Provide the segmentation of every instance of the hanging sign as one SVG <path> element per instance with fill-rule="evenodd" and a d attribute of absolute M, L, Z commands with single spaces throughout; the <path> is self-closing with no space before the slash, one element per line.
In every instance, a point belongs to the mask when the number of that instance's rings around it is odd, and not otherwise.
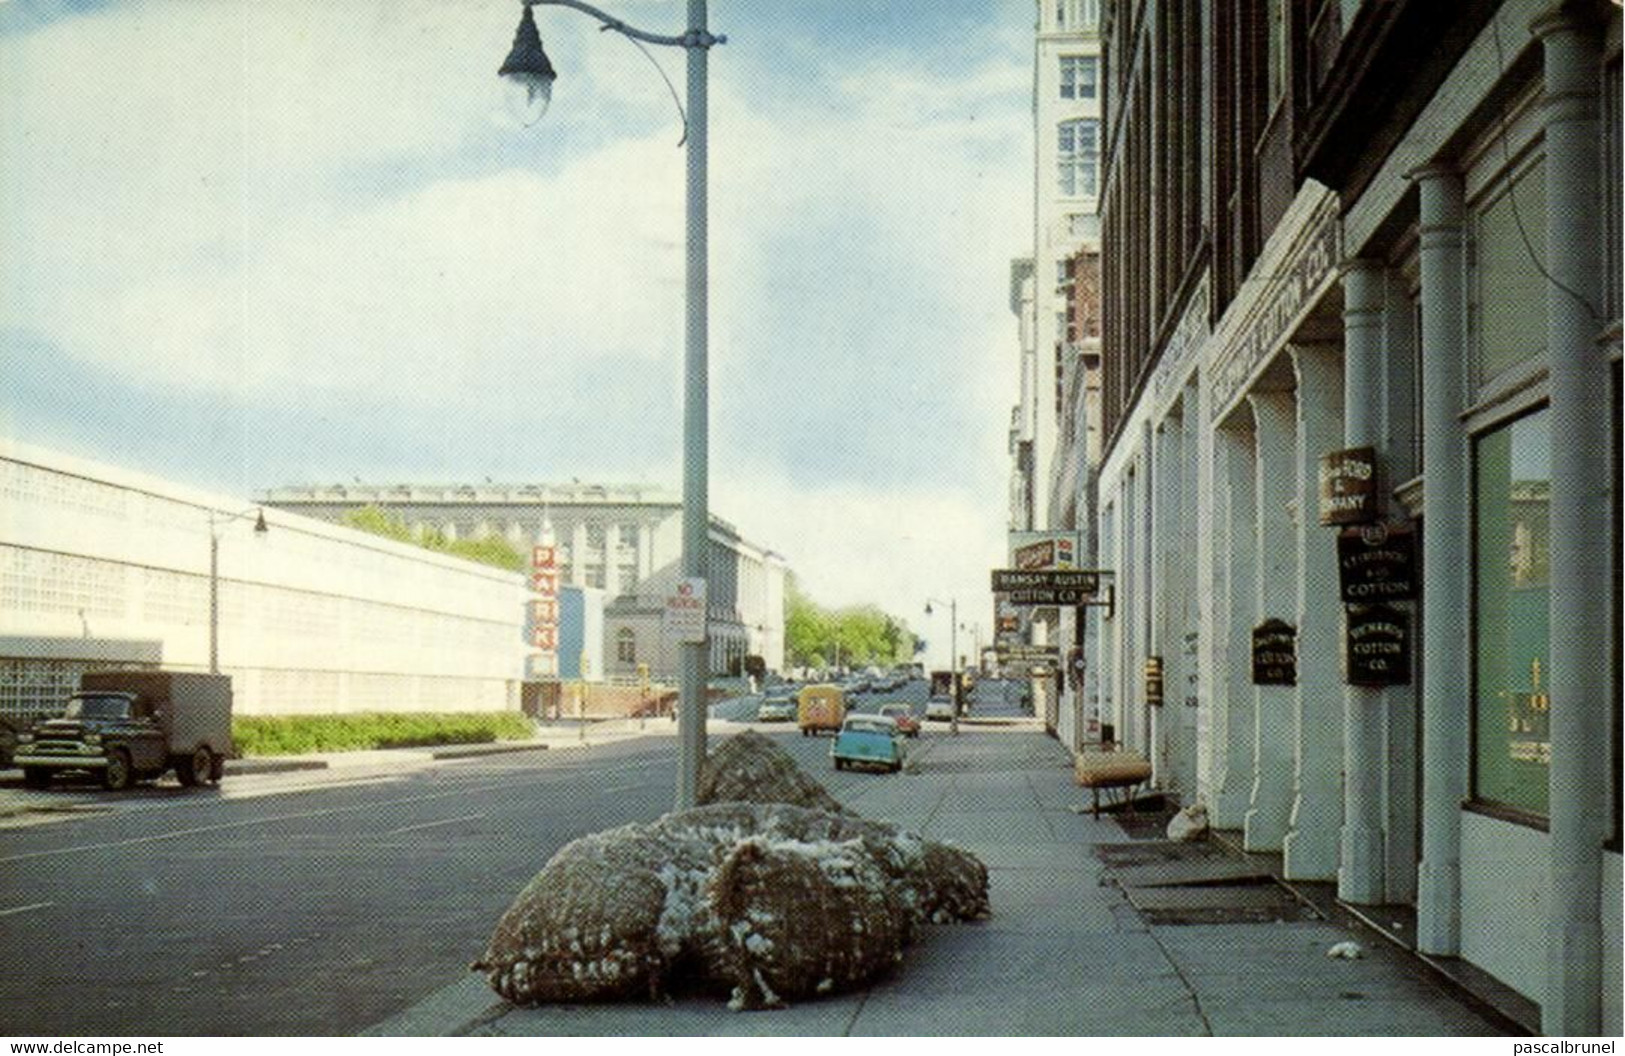
<path fill-rule="evenodd" d="M 1296 628 L 1278 619 L 1270 619 L 1252 630 L 1252 682 L 1256 685 L 1291 686 L 1296 684 Z"/>
<path fill-rule="evenodd" d="M 1100 584 L 1100 572 L 1093 570 L 1053 570 L 996 569 L 991 571 L 991 589 L 995 592 L 1016 592 L 1040 590 L 1065 590 L 1091 595 L 1098 593 Z"/>
<path fill-rule="evenodd" d="M 1164 679 L 1162 658 L 1158 656 L 1149 656 L 1145 659 L 1143 668 L 1144 686 L 1144 702 L 1149 705 L 1162 705 L 1164 698 Z"/>
<path fill-rule="evenodd" d="M 1362 525 L 1344 529 L 1338 533 L 1337 548 L 1341 600 L 1346 603 L 1366 603 L 1414 599 L 1417 595 L 1415 531 L 1407 522 Z"/>
<path fill-rule="evenodd" d="M 1345 680 L 1349 685 L 1366 686 L 1404 685 L 1409 683 L 1411 641 L 1409 615 L 1406 611 L 1387 605 L 1359 605 L 1346 608 L 1345 645 Z"/>
<path fill-rule="evenodd" d="M 1001 663 L 1014 662 L 1057 662 L 1059 655 L 1059 646 L 1043 645 L 1012 644 L 996 646 L 995 651 Z"/>
<path fill-rule="evenodd" d="M 1374 520 L 1379 516 L 1377 503 L 1375 451 L 1371 446 L 1331 452 L 1321 457 L 1319 468 L 1319 524 L 1324 525 L 1362 523 Z"/>

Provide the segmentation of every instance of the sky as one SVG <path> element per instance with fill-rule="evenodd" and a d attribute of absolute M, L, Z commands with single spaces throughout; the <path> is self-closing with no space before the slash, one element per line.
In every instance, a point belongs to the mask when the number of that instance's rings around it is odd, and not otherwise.
<path fill-rule="evenodd" d="M 573 9 L 538 7 L 536 21 L 559 77 L 546 118 L 524 129 L 506 112 L 497 76 L 521 12 L 518 0 L 0 0 L 0 435 L 247 498 L 288 483 L 447 481 L 681 483 L 685 154 L 680 119 L 660 75 L 637 48 Z M 958 601 L 962 623 L 991 623 L 988 569 L 1004 564 L 1010 409 L 1018 396 L 1017 330 L 1007 302 L 1010 259 L 1031 254 L 1031 3 L 1024 0 L 711 0 L 710 29 L 729 38 L 710 53 L 710 509 L 785 557 L 806 591 L 825 605 L 874 603 L 909 622 L 945 661 L 948 620 L 922 612 L 927 598 Z M 650 32 L 677 34 L 686 19 L 682 0 L 610 0 L 615 15 Z M 682 92 L 683 54 L 657 47 L 652 53 Z"/>

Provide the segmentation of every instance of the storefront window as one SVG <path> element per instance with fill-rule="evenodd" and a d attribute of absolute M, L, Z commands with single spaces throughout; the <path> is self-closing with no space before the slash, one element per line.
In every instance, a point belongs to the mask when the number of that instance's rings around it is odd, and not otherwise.
<path fill-rule="evenodd" d="M 1476 211 L 1473 226 L 1474 276 L 1472 314 L 1475 321 L 1476 384 L 1484 385 L 1510 369 L 1542 355 L 1546 339 L 1546 283 L 1536 263 L 1545 259 L 1544 160 L 1530 165 Z"/>
<path fill-rule="evenodd" d="M 1549 530 L 1550 461 L 1549 412 L 1542 410 L 1478 437 L 1475 452 L 1475 705 L 1474 798 L 1542 815 L 1547 812 L 1550 753 L 1549 724 Z"/>

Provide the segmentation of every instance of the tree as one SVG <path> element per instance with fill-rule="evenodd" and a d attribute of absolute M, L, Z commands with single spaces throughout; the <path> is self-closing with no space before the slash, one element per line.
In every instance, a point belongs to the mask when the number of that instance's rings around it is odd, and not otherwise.
<path fill-rule="evenodd" d="M 478 539 L 450 540 L 438 528 L 428 527 L 416 533 L 399 517 L 376 505 L 369 505 L 345 513 L 342 524 L 396 541 L 412 544 L 430 550 L 520 573 L 525 566 L 525 557 L 502 536 L 488 535 Z"/>
<path fill-rule="evenodd" d="M 844 665 L 891 664 L 908 661 L 915 652 L 914 639 L 906 624 L 873 605 L 851 606 L 835 610 L 825 609 L 803 592 L 797 579 L 792 575 L 787 577 L 785 612 L 787 661 L 794 666 L 824 667 L 826 659 Z"/>

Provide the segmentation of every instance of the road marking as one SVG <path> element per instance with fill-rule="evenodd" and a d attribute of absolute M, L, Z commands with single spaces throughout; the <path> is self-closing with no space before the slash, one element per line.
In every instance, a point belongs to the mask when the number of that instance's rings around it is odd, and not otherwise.
<path fill-rule="evenodd" d="M 556 771 L 543 770 L 538 780 L 510 781 L 471 786 L 371 803 L 287 813 L 278 815 L 192 827 L 102 843 L 77 845 L 0 857 L 0 864 L 102 850 L 107 850 L 186 837 L 293 820 L 300 820 L 366 811 L 376 811 L 384 808 L 496 791 L 518 791 L 530 785 L 548 783 L 547 778 L 558 776 Z M 646 769 L 646 764 L 593 771 L 604 776 Z"/>
<path fill-rule="evenodd" d="M 54 901 L 47 901 L 1 910 L 0 911 L 0 916 L 7 916 L 49 907 L 57 905 Z"/>
<path fill-rule="evenodd" d="M 463 822 L 483 819 L 486 815 L 482 813 L 458 818 L 445 819 L 437 821 L 417 824 L 400 828 L 384 833 L 385 836 L 392 836 Z"/>

